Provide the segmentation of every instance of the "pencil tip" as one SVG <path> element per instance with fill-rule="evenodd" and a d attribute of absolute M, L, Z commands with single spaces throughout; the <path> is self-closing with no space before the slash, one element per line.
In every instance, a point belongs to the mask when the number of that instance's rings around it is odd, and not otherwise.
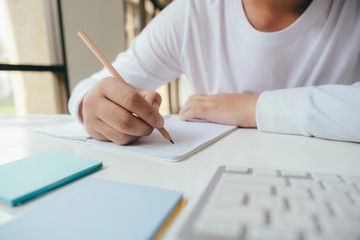
<path fill-rule="evenodd" d="M 174 144 L 173 140 L 170 140 L 171 143 Z"/>

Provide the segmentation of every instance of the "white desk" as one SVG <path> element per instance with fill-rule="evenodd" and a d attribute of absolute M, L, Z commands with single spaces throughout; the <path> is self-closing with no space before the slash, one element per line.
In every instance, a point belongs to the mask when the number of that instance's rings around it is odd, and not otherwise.
<path fill-rule="evenodd" d="M 332 141 L 306 137 L 266 133 L 262 133 L 254 129 L 239 129 L 215 143 L 180 162 L 170 162 L 149 158 L 139 155 L 115 151 L 88 145 L 83 142 L 72 141 L 33 133 L 32 129 L 44 126 L 49 126 L 73 121 L 69 115 L 40 115 L 24 116 L 0 115 L 0 165 L 41 151 L 52 150 L 68 153 L 103 161 L 104 165 L 103 169 L 91 175 L 91 177 L 147 185 L 176 190 L 183 192 L 188 203 L 164 235 L 164 239 L 177 239 L 177 235 L 217 167 L 223 165 L 230 165 L 295 170 L 328 173 L 353 174 L 360 175 L 360 144 Z M 18 207 L 12 208 L 0 204 L 0 218 L 5 215 L 14 217 L 39 204 L 54 193 L 51 193 Z"/>

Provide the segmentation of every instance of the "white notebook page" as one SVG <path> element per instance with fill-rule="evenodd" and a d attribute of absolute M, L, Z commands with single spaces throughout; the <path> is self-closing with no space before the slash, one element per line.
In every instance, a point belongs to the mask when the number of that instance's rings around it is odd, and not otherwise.
<path fill-rule="evenodd" d="M 34 130 L 36 132 L 69 139 L 80 140 L 86 140 L 88 143 L 106 148 L 118 149 L 116 150 L 131 152 L 168 160 L 180 160 L 188 156 L 236 129 L 236 126 L 232 126 L 199 121 L 183 121 L 179 120 L 178 115 L 169 115 L 164 117 L 165 121 L 165 127 L 171 136 L 175 144 L 172 144 L 167 140 L 155 129 L 152 134 L 141 138 L 136 142 L 126 146 L 122 146 L 112 142 L 104 142 L 91 138 L 87 135 L 83 126 L 78 123 L 74 123 L 52 127 L 48 127 Z"/>

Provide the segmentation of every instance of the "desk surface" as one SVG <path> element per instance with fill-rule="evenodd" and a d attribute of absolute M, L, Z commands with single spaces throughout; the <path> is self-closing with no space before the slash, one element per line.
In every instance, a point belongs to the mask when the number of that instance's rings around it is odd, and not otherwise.
<path fill-rule="evenodd" d="M 294 170 L 327 173 L 335 173 L 355 175 L 360 175 L 360 144 L 325 140 L 307 137 L 266 133 L 259 132 L 255 129 L 238 129 L 222 139 L 212 144 L 180 162 L 170 162 L 146 157 L 139 155 L 111 150 L 89 145 L 83 142 L 61 139 L 38 134 L 31 132 L 35 128 L 73 122 L 72 118 L 68 115 L 32 115 L 26 116 L 0 115 L 0 146 L 1 152 L 0 165 L 39 152 L 49 150 L 64 152 L 102 161 L 104 165 L 103 169 L 91 175 L 92 177 L 159 187 L 176 190 L 183 192 L 188 203 L 164 235 L 164 239 L 177 239 L 177 235 L 213 174 L 218 166 L 225 165 Z M 41 203 L 53 192 L 22 206 L 11 209 L 0 203 L 0 224 L 2 219 L 16 216 Z"/>

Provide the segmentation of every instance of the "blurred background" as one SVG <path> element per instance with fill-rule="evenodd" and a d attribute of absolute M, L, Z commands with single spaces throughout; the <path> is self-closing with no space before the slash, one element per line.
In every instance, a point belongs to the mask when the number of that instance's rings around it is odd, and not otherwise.
<path fill-rule="evenodd" d="M 35 0 L 0 0 L 0 114 L 60 114 L 67 113 L 67 103 L 72 90 L 79 81 L 100 70 L 102 66 L 77 35 L 78 29 L 83 29 L 91 38 L 109 60 L 113 61 L 119 52 L 125 50 L 151 19 L 172 1 L 170 0 Z M 157 90 L 164 100 L 160 110 L 161 114 L 177 113 L 191 93 L 186 77 L 182 76 L 161 87 Z"/>

